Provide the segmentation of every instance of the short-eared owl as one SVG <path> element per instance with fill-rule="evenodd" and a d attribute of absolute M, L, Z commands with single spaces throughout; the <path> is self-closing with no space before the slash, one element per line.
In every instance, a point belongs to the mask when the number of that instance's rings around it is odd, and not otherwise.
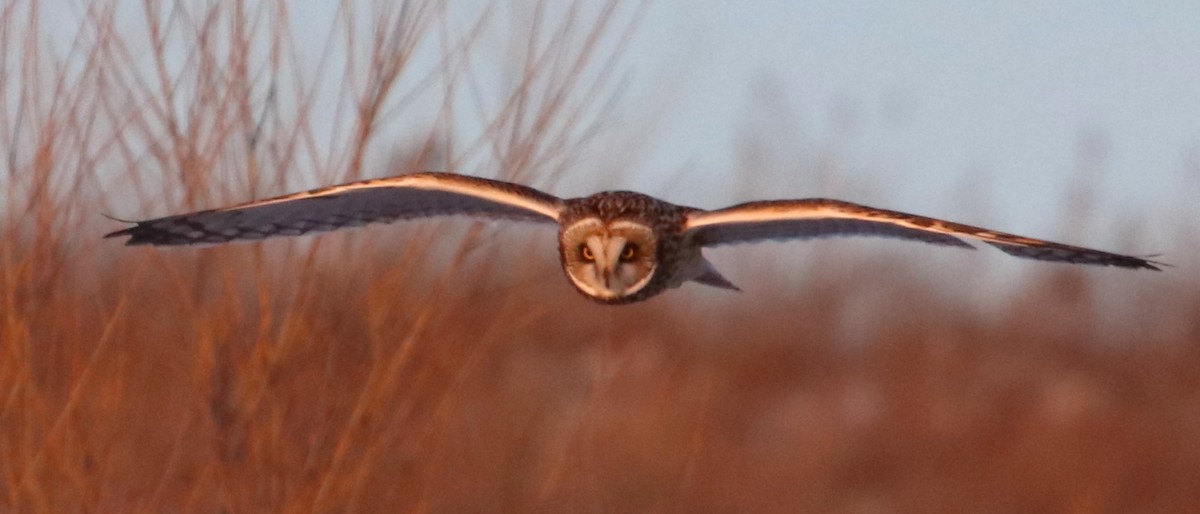
<path fill-rule="evenodd" d="M 587 297 L 605 304 L 621 304 L 643 300 L 688 281 L 736 290 L 700 253 L 703 247 L 767 240 L 800 239 L 847 235 L 866 235 L 910 239 L 940 245 L 973 248 L 958 237 L 977 239 L 1013 256 L 1041 260 L 1159 270 L 1155 261 L 998 232 L 942 220 L 826 199 L 756 201 L 711 211 L 677 205 L 635 192 L 603 192 L 582 198 L 562 199 L 518 184 L 446 173 L 422 173 L 356 182 L 233 206 L 137 222 L 133 227 L 111 233 L 105 237 L 129 236 L 128 245 L 192 245 L 299 235 L 367 224 L 436 216 L 463 215 L 558 224 L 559 254 L 564 272 L 575 288 Z"/>

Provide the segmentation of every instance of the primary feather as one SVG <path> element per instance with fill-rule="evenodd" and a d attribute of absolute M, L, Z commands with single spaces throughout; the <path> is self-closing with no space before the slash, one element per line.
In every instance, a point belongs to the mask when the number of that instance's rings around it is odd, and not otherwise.
<path fill-rule="evenodd" d="M 398 220 L 449 215 L 473 215 L 527 221 L 555 223 L 563 204 L 562 200 L 532 188 L 505 182 L 445 173 L 421 173 L 397 177 L 356 182 L 222 208 L 136 222 L 135 226 L 108 234 L 104 237 L 130 236 L 127 245 L 174 245 L 211 244 L 242 240 L 253 240 L 276 236 L 292 236 L 375 223 L 387 223 Z"/>
<path fill-rule="evenodd" d="M 843 201 L 824 199 L 804 199 L 749 202 L 714 211 L 696 211 L 689 214 L 685 229 L 701 247 L 766 240 L 800 239 L 837 236 L 870 235 L 915 240 L 933 244 L 971 248 L 961 237 L 978 239 L 1010 255 L 1030 259 L 1158 270 L 1161 263 L 1141 258 L 1020 236 L 934 218 L 870 207 Z"/>

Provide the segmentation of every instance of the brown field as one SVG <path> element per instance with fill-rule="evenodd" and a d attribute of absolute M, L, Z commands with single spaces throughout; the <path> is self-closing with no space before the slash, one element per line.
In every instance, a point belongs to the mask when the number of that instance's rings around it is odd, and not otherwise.
<path fill-rule="evenodd" d="M 614 308 L 591 304 L 571 290 L 553 257 L 553 234 L 530 227 L 452 220 L 208 249 L 131 249 L 99 236 L 123 226 L 98 214 L 153 216 L 358 178 L 433 167 L 497 176 L 548 188 L 621 187 L 623 177 L 589 170 L 628 169 L 624 154 L 596 164 L 596 132 L 625 130 L 605 123 L 606 103 L 620 77 L 611 70 L 636 27 L 642 6 L 624 1 L 547 16 L 548 4 L 530 7 L 514 21 L 484 9 L 462 35 L 447 30 L 440 2 L 418 2 L 357 17 L 347 1 L 329 40 L 357 51 L 306 61 L 286 3 L 148 2 L 127 14 L 110 2 L 87 3 L 75 39 L 55 47 L 38 1 L 15 0 L 0 7 L 0 148 L 5 158 L 0 217 L 0 512 L 811 512 L 1179 512 L 1200 509 L 1200 276 L 1181 259 L 1197 243 L 1195 223 L 1165 227 L 1176 243 L 1160 250 L 1177 267 L 1158 273 L 1021 262 L 1004 281 L 977 278 L 988 266 L 1007 261 L 995 251 L 955 252 L 896 242 L 848 241 L 712 251 L 713 261 L 746 291 L 736 294 L 689 285 L 642 304 Z M 435 106 L 428 133 L 413 133 L 406 114 L 418 103 Z M 512 68 L 501 82 L 478 70 L 478 59 L 506 59 Z M 399 127 L 412 144 L 396 150 L 389 141 Z M 485 87 L 497 103 L 473 103 L 472 92 Z"/>

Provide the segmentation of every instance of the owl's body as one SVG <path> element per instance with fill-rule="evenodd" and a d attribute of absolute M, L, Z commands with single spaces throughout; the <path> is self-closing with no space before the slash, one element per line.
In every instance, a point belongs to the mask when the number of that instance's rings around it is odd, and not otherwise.
<path fill-rule="evenodd" d="M 628 191 L 608 191 L 582 198 L 568 199 L 560 216 L 559 251 L 567 277 L 581 293 L 600 302 L 617 304 L 635 302 L 655 295 L 668 288 L 677 287 L 690 278 L 686 276 L 685 269 L 695 258 L 701 258 L 698 249 L 693 250 L 685 241 L 683 226 L 686 221 L 686 213 L 698 210 L 679 206 L 642 194 Z M 580 248 L 581 240 L 573 236 L 574 228 L 589 234 L 609 235 L 615 231 L 623 234 L 628 243 L 637 245 L 637 255 L 629 260 L 642 270 L 637 277 L 649 277 L 648 281 L 631 294 L 621 295 L 619 291 L 582 281 L 571 271 L 586 263 Z"/>
<path fill-rule="evenodd" d="M 752 202 L 712 211 L 677 205 L 636 192 L 613 191 L 565 200 L 519 184 L 446 173 L 422 173 L 350 183 L 229 207 L 137 222 L 133 227 L 111 233 L 105 237 L 129 236 L 128 245 L 196 245 L 304 234 L 366 224 L 449 215 L 461 215 L 558 224 L 559 256 L 568 281 L 586 297 L 605 304 L 622 304 L 644 300 L 689 281 L 737 291 L 703 256 L 701 247 L 766 240 L 799 239 L 849 235 L 870 235 L 916 240 L 939 245 L 973 248 L 959 237 L 975 238 L 1013 256 L 1042 260 L 1158 270 L 1155 261 L 1008 234 L 957 223 L 827 199 L 781 200 Z"/>

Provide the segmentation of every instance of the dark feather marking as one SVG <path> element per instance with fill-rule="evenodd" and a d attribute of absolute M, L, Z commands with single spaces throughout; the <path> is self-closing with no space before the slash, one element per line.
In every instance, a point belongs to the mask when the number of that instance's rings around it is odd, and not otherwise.
<path fill-rule="evenodd" d="M 1052 246 L 1028 246 L 989 241 L 983 241 L 988 244 L 1011 256 L 1040 260 L 1078 263 L 1083 264 L 1106 265 L 1132 269 L 1147 269 L 1159 271 L 1164 263 L 1149 260 L 1143 258 L 1069 246 L 1052 243 Z"/>
<path fill-rule="evenodd" d="M 701 214 L 700 217 L 740 211 L 770 213 L 802 212 L 823 209 L 861 216 L 870 219 L 847 219 L 835 215 L 817 219 L 783 219 L 709 224 L 690 229 L 697 241 L 706 246 L 747 242 L 765 239 L 798 239 L 833 236 L 873 235 L 918 240 L 930 243 L 962 247 L 971 247 L 953 235 L 928 230 L 943 230 L 978 239 L 1012 256 L 1039 260 L 1115 266 L 1127 268 L 1159 270 L 1163 263 L 1139 257 L 1118 254 L 1035 239 L 953 222 L 882 209 L 877 209 L 842 201 L 825 199 L 806 199 L 751 202 Z M 898 223 L 904 223 L 918 227 L 906 226 Z"/>
<path fill-rule="evenodd" d="M 551 216 L 541 211 L 463 192 L 438 189 L 438 183 L 450 187 L 475 186 L 484 191 L 498 191 L 525 198 L 555 210 L 564 203 L 554 196 L 525 186 L 499 181 L 443 173 L 422 173 L 407 176 L 369 180 L 320 188 L 217 210 L 207 210 L 138 222 L 134 226 L 109 233 L 105 237 L 128 236 L 127 244 L 181 245 L 232 241 L 238 239 L 259 239 L 276 235 L 296 235 L 399 220 L 437 216 L 464 215 L 523 221 L 554 222 L 557 214 Z M 307 221 L 307 225 L 292 220 L 295 216 Z M 239 231 L 230 237 L 229 230 Z"/>

